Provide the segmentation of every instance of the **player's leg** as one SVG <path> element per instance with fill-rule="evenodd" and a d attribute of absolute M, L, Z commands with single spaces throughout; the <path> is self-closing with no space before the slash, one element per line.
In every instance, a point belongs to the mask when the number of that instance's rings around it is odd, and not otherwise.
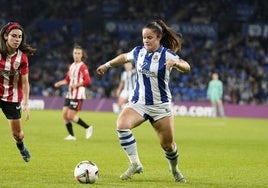
<path fill-rule="evenodd" d="M 76 140 L 76 136 L 75 138 L 74 133 L 72 123 L 70 119 L 68 119 L 68 113 L 69 109 L 68 105 L 64 105 L 66 106 L 63 106 L 62 111 L 63 117 L 65 124 L 68 134 L 68 136 L 63 139 L 68 140 Z"/>
<path fill-rule="evenodd" d="M 119 97 L 118 100 L 119 114 L 121 112 L 124 105 L 127 101 L 128 100 L 122 97 Z"/>
<path fill-rule="evenodd" d="M 122 90 L 122 91 L 119 96 L 118 100 L 119 114 L 121 112 L 124 106 L 128 100 L 129 95 L 127 90 Z"/>
<path fill-rule="evenodd" d="M 23 159 L 25 162 L 29 162 L 31 157 L 30 154 L 23 141 L 24 137 L 24 134 L 21 128 L 21 120 L 19 119 L 9 119 L 8 121 L 10 126 L 13 137 L 16 142 L 17 147 L 19 150 L 21 154 Z"/>
<path fill-rule="evenodd" d="M 223 104 L 221 100 L 220 99 L 217 103 L 219 109 L 219 113 L 221 117 L 225 117 L 225 114 Z"/>
<path fill-rule="evenodd" d="M 66 98 L 64 102 L 64 105 L 62 109 L 62 113 L 65 124 L 68 134 L 69 135 L 64 138 L 66 140 L 76 140 L 76 136 L 75 138 L 74 134 L 71 120 L 69 119 L 68 118 L 68 112 L 70 103 L 70 99 Z"/>
<path fill-rule="evenodd" d="M 142 165 L 139 158 L 138 154 L 136 141 L 134 136 L 132 133 L 131 129 L 141 124 L 144 120 L 144 119 L 141 115 L 131 108 L 127 107 L 121 112 L 117 120 L 117 131 L 119 139 L 119 141 L 122 147 L 126 153 L 129 159 L 130 163 L 129 168 L 119 177 L 123 180 L 131 179 L 135 173 L 141 173 L 143 169 Z"/>
<path fill-rule="evenodd" d="M 179 182 L 186 183 L 186 180 L 180 171 L 178 167 L 178 158 L 179 154 L 178 151 L 174 138 L 173 133 L 174 135 L 174 126 L 173 117 L 171 116 L 167 116 L 152 123 L 153 126 L 158 136 L 160 143 L 161 146 L 165 154 L 165 156 L 168 162 L 170 170 L 172 173 L 175 180 L 175 181 Z"/>
<path fill-rule="evenodd" d="M 217 117 L 217 106 L 216 102 L 212 101 L 211 100 L 212 113 L 212 117 L 215 117 L 213 118 Z"/>
<path fill-rule="evenodd" d="M 24 144 L 23 139 L 24 141 L 24 135 L 23 131 L 21 127 L 21 107 L 20 103 L 13 103 L 1 101 L 0 104 L 1 108 L 7 119 L 10 127 L 11 132 L 18 148 L 22 157 L 25 162 L 29 162 L 31 156 L 28 150 Z"/>
<path fill-rule="evenodd" d="M 85 129 L 86 129 L 86 138 L 88 139 L 92 136 L 93 130 L 93 126 L 89 125 L 79 117 L 78 118 L 77 113 L 78 113 L 80 109 L 81 111 L 82 104 L 82 100 L 71 100 L 67 114 L 68 119 L 76 123 L 81 126 Z"/>

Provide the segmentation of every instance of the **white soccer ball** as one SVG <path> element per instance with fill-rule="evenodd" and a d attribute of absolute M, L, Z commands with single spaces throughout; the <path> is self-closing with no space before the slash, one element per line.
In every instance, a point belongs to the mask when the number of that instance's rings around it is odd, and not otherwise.
<path fill-rule="evenodd" d="M 98 169 L 97 165 L 94 162 L 86 160 L 87 161 L 82 161 L 78 163 L 75 167 L 74 172 L 74 176 L 77 181 L 81 183 L 91 184 L 95 183 L 98 179 L 99 176 Z"/>

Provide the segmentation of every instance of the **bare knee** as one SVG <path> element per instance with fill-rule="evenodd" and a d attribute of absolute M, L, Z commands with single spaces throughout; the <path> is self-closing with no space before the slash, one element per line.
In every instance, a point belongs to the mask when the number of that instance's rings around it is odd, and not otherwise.
<path fill-rule="evenodd" d="M 19 143 L 23 141 L 24 137 L 24 135 L 23 131 L 14 131 L 12 132 L 13 136 L 13 139 L 14 137 L 15 141 Z"/>
<path fill-rule="evenodd" d="M 63 114 L 63 119 L 67 121 L 69 120 L 67 114 Z"/>
<path fill-rule="evenodd" d="M 68 122 L 73 121 L 75 121 L 75 116 L 77 115 L 73 114 L 68 114 L 66 117 L 66 119 Z"/>
<path fill-rule="evenodd" d="M 130 122 L 128 120 L 127 122 L 125 118 L 121 118 L 119 117 L 116 122 L 117 129 L 121 130 L 124 129 L 132 129 L 132 126 Z"/>
<path fill-rule="evenodd" d="M 171 143 L 161 143 L 161 146 L 164 151 L 172 152 L 173 151 L 175 147 L 175 143 L 173 142 L 169 142 Z"/>
<path fill-rule="evenodd" d="M 117 121 L 116 124 L 118 130 L 127 129 L 131 129 L 132 128 L 130 124 L 126 122 Z"/>
<path fill-rule="evenodd" d="M 9 120 L 9 124 L 11 128 L 11 131 L 12 135 L 16 142 L 22 142 L 24 137 L 24 134 L 21 128 L 21 123 L 20 119 L 15 119 L 17 120 Z"/>
<path fill-rule="evenodd" d="M 125 108 L 119 115 L 117 121 L 116 120 L 117 129 L 130 129 L 130 130 L 134 128 L 135 127 L 139 126 L 143 121 L 144 123 L 144 118 L 139 114 L 137 112 L 130 108 Z"/>

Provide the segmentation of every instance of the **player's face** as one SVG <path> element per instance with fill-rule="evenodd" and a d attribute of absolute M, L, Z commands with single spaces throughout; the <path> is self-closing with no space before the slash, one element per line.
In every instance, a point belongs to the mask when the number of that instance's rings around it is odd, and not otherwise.
<path fill-rule="evenodd" d="M 143 43 L 148 52 L 152 52 L 157 50 L 160 46 L 160 40 L 161 38 L 157 36 L 157 35 L 153 30 L 148 28 L 144 28 L 142 31 Z"/>
<path fill-rule="evenodd" d="M 19 29 L 14 29 L 10 31 L 8 35 L 5 36 L 6 41 L 8 48 L 10 48 L 12 50 L 17 50 L 15 49 L 19 48 L 20 45 L 22 41 L 22 31 Z"/>
<path fill-rule="evenodd" d="M 217 80 L 218 78 L 218 74 L 214 73 L 212 76 L 212 79 Z"/>
<path fill-rule="evenodd" d="M 74 49 L 73 52 L 73 56 L 74 62 L 81 62 L 83 54 L 83 53 L 82 49 Z"/>

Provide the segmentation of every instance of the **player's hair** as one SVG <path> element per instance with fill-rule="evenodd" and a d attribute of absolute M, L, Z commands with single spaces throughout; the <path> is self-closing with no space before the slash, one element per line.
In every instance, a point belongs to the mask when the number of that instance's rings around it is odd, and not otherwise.
<path fill-rule="evenodd" d="M 24 30 L 20 24 L 15 22 L 9 22 L 1 28 L 0 33 L 1 38 L 0 39 L 0 54 L 5 57 L 8 55 L 8 49 L 6 43 L 6 39 L 5 41 L 4 35 L 8 35 L 13 29 L 18 29 L 22 31 L 22 40 L 20 46 L 17 48 L 19 49 L 24 53 L 26 53 L 28 55 L 33 55 L 35 53 L 36 49 L 32 47 L 28 44 L 26 42 L 26 38 Z"/>
<path fill-rule="evenodd" d="M 81 45 L 77 44 L 75 44 L 73 48 L 74 49 L 78 49 L 82 50 L 82 56 L 81 60 L 84 61 L 86 60 L 88 56 L 86 52 L 82 47 Z"/>
<path fill-rule="evenodd" d="M 181 49 L 182 41 L 182 34 L 177 32 L 171 28 L 167 26 L 163 20 L 157 20 L 152 22 L 151 22 L 144 26 L 143 28 L 146 28 L 151 29 L 156 33 L 158 37 L 161 37 L 160 43 L 165 47 L 169 48 L 170 49 L 175 53 Z"/>

